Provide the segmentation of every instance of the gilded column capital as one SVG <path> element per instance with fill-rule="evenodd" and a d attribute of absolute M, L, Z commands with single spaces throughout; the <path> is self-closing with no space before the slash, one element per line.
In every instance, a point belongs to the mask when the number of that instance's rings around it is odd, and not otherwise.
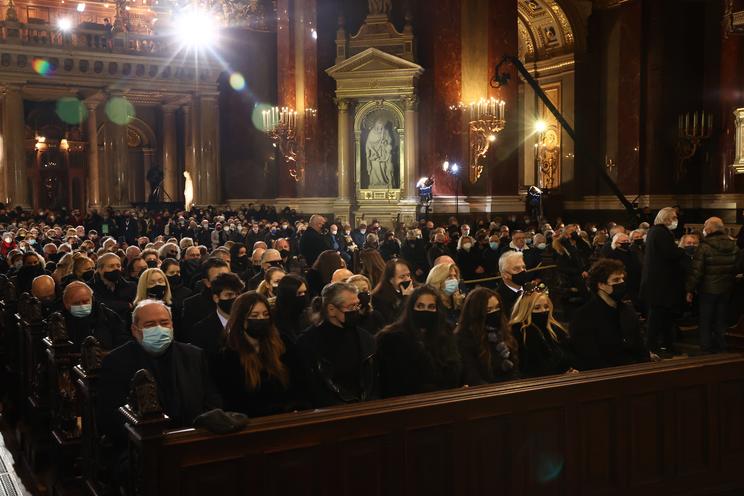
<path fill-rule="evenodd" d="M 351 104 L 349 100 L 347 99 L 335 99 L 335 102 L 339 111 L 344 112 L 349 110 Z"/>
<path fill-rule="evenodd" d="M 418 109 L 419 100 L 417 96 L 409 96 L 403 98 L 404 107 L 406 111 L 417 111 Z"/>

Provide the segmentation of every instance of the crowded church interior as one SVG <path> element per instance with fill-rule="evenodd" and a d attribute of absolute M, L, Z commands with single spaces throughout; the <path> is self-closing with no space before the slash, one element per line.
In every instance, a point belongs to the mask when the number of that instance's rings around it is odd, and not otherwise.
<path fill-rule="evenodd" d="M 743 495 L 744 491 L 744 197 L 744 0 L 0 0 L 0 496 L 373 495 Z"/>

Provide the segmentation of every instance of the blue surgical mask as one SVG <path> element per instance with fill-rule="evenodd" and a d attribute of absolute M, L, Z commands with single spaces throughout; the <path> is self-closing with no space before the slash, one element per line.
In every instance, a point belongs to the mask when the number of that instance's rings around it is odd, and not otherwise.
<path fill-rule="evenodd" d="M 71 305 L 70 310 L 70 314 L 74 317 L 79 318 L 83 318 L 87 317 L 91 314 L 92 308 L 92 304 L 84 304 L 82 305 Z"/>
<path fill-rule="evenodd" d="M 163 353 L 170 345 L 173 340 L 173 330 L 167 327 L 161 326 L 154 326 L 143 329 L 143 338 L 141 344 L 144 349 L 149 353 L 155 355 Z"/>
<path fill-rule="evenodd" d="M 459 281 L 455 279 L 448 279 L 445 281 L 444 288 L 444 292 L 448 295 L 453 295 L 458 290 L 459 286 Z"/>
<path fill-rule="evenodd" d="M 497 250 L 499 246 L 499 243 L 497 242 L 489 242 L 490 249 Z"/>

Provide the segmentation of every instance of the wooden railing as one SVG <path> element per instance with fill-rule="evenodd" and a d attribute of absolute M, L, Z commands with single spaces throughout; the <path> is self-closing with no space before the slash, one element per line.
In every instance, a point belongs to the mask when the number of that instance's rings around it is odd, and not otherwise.
<path fill-rule="evenodd" d="M 282 415 L 252 420 L 244 431 L 223 436 L 192 429 L 166 432 L 167 420 L 161 415 L 138 415 L 134 408 L 122 408 L 130 435 L 130 479 L 136 483 L 135 492 L 141 496 L 218 494 L 222 496 L 302 494 L 347 495 L 485 495 L 661 495 L 740 494 L 744 491 L 744 355 L 724 355 L 648 364 L 379 401 L 312 412 Z"/>

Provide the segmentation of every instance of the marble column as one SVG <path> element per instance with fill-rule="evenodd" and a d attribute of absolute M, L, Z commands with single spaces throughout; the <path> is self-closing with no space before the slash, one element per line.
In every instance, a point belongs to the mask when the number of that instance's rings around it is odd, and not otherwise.
<path fill-rule="evenodd" d="M 184 145 L 184 169 L 191 177 L 192 181 L 196 177 L 196 173 L 194 164 L 196 164 L 196 149 L 194 146 L 194 130 L 193 123 L 194 119 L 191 105 L 183 105 L 183 123 Z M 194 200 L 196 203 L 197 199 L 196 188 L 194 188 Z M 178 198 L 183 198 L 183 191 L 179 191 Z M 184 178 L 184 185 L 186 180 Z"/>
<path fill-rule="evenodd" d="M 4 90 L 3 121 L 3 154 L 5 158 L 6 176 L 6 196 L 10 209 L 20 205 L 25 208 L 31 208 L 28 196 L 28 179 L 25 158 L 24 140 L 25 136 L 25 117 L 21 87 L 16 85 L 7 85 Z"/>
<path fill-rule="evenodd" d="M 219 111 L 217 95 L 200 95 L 200 140 L 200 159 L 197 167 L 202 170 L 201 179 L 204 183 L 202 189 L 204 196 L 204 204 L 215 205 L 221 203 L 221 182 L 219 136 Z"/>
<path fill-rule="evenodd" d="M 191 105 L 185 107 L 186 131 L 187 139 L 186 169 L 190 172 L 193 188 L 193 201 L 194 205 L 206 205 L 206 196 L 204 190 L 204 186 L 206 183 L 206 170 L 203 166 L 202 159 L 200 114 L 201 116 L 200 104 L 200 100 L 198 96 L 194 96 Z"/>
<path fill-rule="evenodd" d="M 416 201 L 417 197 L 416 184 L 419 178 L 418 158 L 418 98 L 414 96 L 404 99 L 405 111 L 404 117 L 405 123 L 405 169 L 403 189 L 401 196 L 406 199 Z"/>
<path fill-rule="evenodd" d="M 178 183 L 176 157 L 176 123 L 175 112 L 178 106 L 168 105 L 162 106 L 163 118 L 163 142 L 162 149 L 163 153 L 162 157 L 163 181 L 163 189 L 167 196 L 163 195 L 164 202 L 167 198 L 174 199 L 178 197 L 177 187 Z"/>
<path fill-rule="evenodd" d="M 351 210 L 352 200 L 355 193 L 351 190 L 355 175 L 354 170 L 352 128 L 351 130 L 350 111 L 351 104 L 349 100 L 337 99 L 338 117 L 338 155 L 337 184 L 338 195 L 334 205 L 334 215 L 344 222 L 351 222 Z"/>
<path fill-rule="evenodd" d="M 88 112 L 87 123 L 88 145 L 87 153 L 88 161 L 88 187 L 89 209 L 100 209 L 101 205 L 101 185 L 99 165 L 98 134 L 96 110 L 98 105 L 98 102 L 85 102 Z"/>
<path fill-rule="evenodd" d="M 107 149 L 106 158 L 107 164 L 108 184 L 110 192 L 110 203 L 115 208 L 125 208 L 131 206 L 132 199 L 128 158 L 127 131 L 127 124 L 121 125 L 117 124 L 109 120 L 105 125 L 106 141 L 105 145 Z"/>

